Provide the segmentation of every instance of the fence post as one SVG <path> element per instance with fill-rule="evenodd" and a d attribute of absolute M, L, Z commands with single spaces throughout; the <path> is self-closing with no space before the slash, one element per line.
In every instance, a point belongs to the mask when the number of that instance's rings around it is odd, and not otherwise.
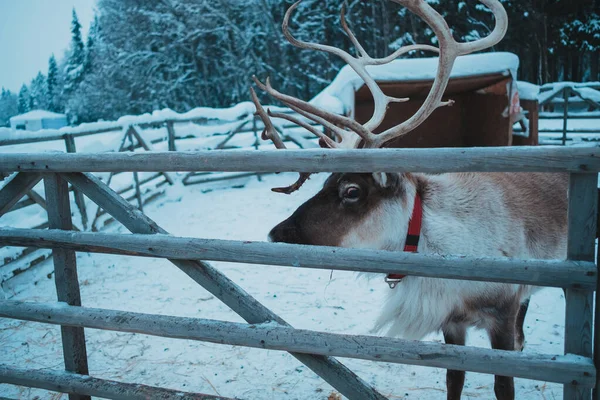
<path fill-rule="evenodd" d="M 564 109 L 563 112 L 563 128 L 562 145 L 565 145 L 567 140 L 567 130 L 568 110 L 570 91 L 570 89 L 567 85 L 563 90 Z"/>
<path fill-rule="evenodd" d="M 81 306 L 81 299 L 77 271 L 75 251 L 60 249 L 52 249 L 55 274 L 55 282 L 58 300 L 74 306 Z M 68 183 L 57 174 L 47 174 L 44 179 L 49 227 L 51 229 L 73 230 L 69 198 Z M 61 326 L 61 332 L 65 370 L 83 375 L 89 375 L 84 329 L 82 328 Z M 70 394 L 69 400 L 90 400 L 90 396 Z"/>
<path fill-rule="evenodd" d="M 79 210 L 81 215 L 81 220 L 84 230 L 87 229 L 88 219 L 87 213 L 85 205 L 85 200 L 83 194 L 77 189 L 73 188 L 74 193 L 75 203 Z M 64 134 L 64 138 L 66 150 L 69 153 L 76 153 L 76 147 L 74 139 L 71 134 Z"/>
<path fill-rule="evenodd" d="M 138 172 L 134 171 L 133 173 L 134 183 L 135 194 L 138 204 L 140 210 L 143 211 L 143 202 L 141 194 L 140 182 Z M 133 153 L 135 151 L 134 134 L 135 129 L 133 125 L 128 129 L 127 134 L 131 143 L 129 150 Z M 139 144 L 142 145 L 140 141 L 138 140 Z"/>
<path fill-rule="evenodd" d="M 167 121 L 166 124 L 168 136 L 168 150 L 171 151 L 176 151 L 175 140 L 175 136 L 174 121 Z"/>
<path fill-rule="evenodd" d="M 255 140 L 254 142 L 254 146 L 255 150 L 259 150 L 260 141 L 257 129 L 257 120 L 258 116 L 254 115 L 252 121 L 252 128 Z M 257 174 L 257 179 L 260 183 L 262 180 L 262 176 L 261 174 Z"/>
<path fill-rule="evenodd" d="M 597 202 L 597 192 L 598 174 L 591 174 L 571 173 L 569 180 L 568 213 L 568 226 L 567 259 L 574 260 L 594 261 L 595 255 L 595 245 Z M 577 289 L 566 289 L 565 293 L 566 305 L 565 338 L 565 354 L 569 353 L 592 358 L 592 328 L 593 292 Z M 579 387 L 576 381 L 572 384 L 564 386 L 564 399 L 586 400 L 591 398 L 590 390 Z"/>

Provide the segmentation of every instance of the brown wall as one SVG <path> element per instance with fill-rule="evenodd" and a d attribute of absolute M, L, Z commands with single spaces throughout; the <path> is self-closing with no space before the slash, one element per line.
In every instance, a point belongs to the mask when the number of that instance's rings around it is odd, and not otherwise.
<path fill-rule="evenodd" d="M 512 144 L 512 128 L 509 118 L 503 116 L 509 103 L 508 91 L 512 78 L 501 74 L 450 79 L 443 99 L 454 99 L 455 105 L 436 109 L 424 123 L 406 135 L 387 143 L 386 147 L 460 147 L 483 146 L 507 146 Z M 380 85 L 385 94 L 396 97 L 410 97 L 410 101 L 403 103 L 392 103 L 381 126 L 375 132 L 379 132 L 403 122 L 413 115 L 423 102 L 431 86 L 433 81 L 413 81 L 411 82 L 385 82 Z M 358 122 L 364 123 L 371 117 L 373 110 L 373 99 L 367 88 L 363 86 L 356 94 L 355 107 L 355 117 Z"/>

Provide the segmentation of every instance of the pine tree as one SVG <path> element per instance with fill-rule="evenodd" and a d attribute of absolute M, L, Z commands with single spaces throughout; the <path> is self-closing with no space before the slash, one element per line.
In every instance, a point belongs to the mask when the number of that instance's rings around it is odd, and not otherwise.
<path fill-rule="evenodd" d="M 48 68 L 48 74 L 46 82 L 47 86 L 48 106 L 48 111 L 58 112 L 63 108 L 60 107 L 59 88 L 59 71 L 54 53 L 49 59 Z"/>
<path fill-rule="evenodd" d="M 65 72 L 65 84 L 64 91 L 67 93 L 74 91 L 83 78 L 85 58 L 85 50 L 81 33 L 81 25 L 79 22 L 75 9 L 74 8 L 72 13 L 71 32 L 72 36 L 71 39 L 70 52 Z"/>
<path fill-rule="evenodd" d="M 17 96 L 9 90 L 7 90 L 2 86 L 0 97 L 0 127 L 10 125 L 10 118 L 18 114 L 18 105 Z"/>
<path fill-rule="evenodd" d="M 47 110 L 49 103 L 47 87 L 47 80 L 45 76 L 40 72 L 39 72 L 37 76 L 32 80 L 30 86 L 31 108 L 34 109 L 42 109 Z"/>
<path fill-rule="evenodd" d="M 93 68 L 93 64 L 96 53 L 96 44 L 98 39 L 99 33 L 98 17 L 94 15 L 94 19 L 90 25 L 86 45 L 85 59 L 84 68 L 86 72 L 90 72 Z"/>
<path fill-rule="evenodd" d="M 18 113 L 21 114 L 25 113 L 31 110 L 31 97 L 29 93 L 29 90 L 25 84 L 23 84 L 19 92 L 18 99 Z"/>

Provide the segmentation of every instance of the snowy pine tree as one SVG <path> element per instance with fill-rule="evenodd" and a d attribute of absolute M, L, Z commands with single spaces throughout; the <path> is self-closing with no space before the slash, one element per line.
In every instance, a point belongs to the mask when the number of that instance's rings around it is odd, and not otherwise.
<path fill-rule="evenodd" d="M 18 99 L 18 113 L 21 114 L 25 113 L 31 110 L 31 98 L 28 87 L 24 84 L 23 84 L 19 92 Z"/>
<path fill-rule="evenodd" d="M 49 111 L 57 112 L 61 112 L 63 108 L 61 104 L 60 87 L 60 80 L 59 71 L 55 56 L 53 55 L 49 58 L 48 69 L 48 74 L 46 82 L 47 84 L 48 108 Z"/>
<path fill-rule="evenodd" d="M 79 22 L 75 8 L 72 12 L 71 33 L 71 42 L 67 65 L 65 69 L 65 80 L 64 89 L 65 93 L 69 93 L 75 90 L 83 78 L 85 58 L 85 50 L 81 32 L 81 25 Z"/>
<path fill-rule="evenodd" d="M 49 105 L 49 101 L 47 87 L 47 81 L 45 77 L 40 71 L 37 76 L 33 79 L 30 86 L 31 109 L 39 109 L 48 110 Z"/>
<path fill-rule="evenodd" d="M 91 71 L 93 67 L 93 63 L 97 52 L 96 43 L 99 38 L 99 27 L 98 18 L 96 14 L 90 26 L 90 27 L 85 48 L 85 57 L 84 68 L 86 73 Z"/>
<path fill-rule="evenodd" d="M 0 127 L 9 126 L 10 124 L 10 118 L 18 114 L 18 103 L 17 96 L 9 90 L 7 90 L 2 86 L 0 97 Z"/>

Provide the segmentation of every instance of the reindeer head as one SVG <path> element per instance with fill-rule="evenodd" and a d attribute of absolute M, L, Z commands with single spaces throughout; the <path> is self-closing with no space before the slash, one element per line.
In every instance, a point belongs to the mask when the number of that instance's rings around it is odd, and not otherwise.
<path fill-rule="evenodd" d="M 284 94 L 273 88 L 268 78 L 264 84 L 254 77 L 257 86 L 286 105 L 301 116 L 321 125 L 335 136 L 335 141 L 301 119 L 290 115 L 265 111 L 251 87 L 251 95 L 259 115 L 265 124 L 263 139 L 272 141 L 278 149 L 284 149 L 285 145 L 269 117 L 286 119 L 306 129 L 318 137 L 321 147 L 334 149 L 379 148 L 392 139 L 405 135 L 425 121 L 437 107 L 453 105 L 453 100 L 442 101 L 442 96 L 446 88 L 452 67 L 457 57 L 491 47 L 501 40 L 507 30 L 507 15 L 499 0 L 479 0 L 493 12 L 496 22 L 494 29 L 487 37 L 468 43 L 461 43 L 454 40 L 450 29 L 442 16 L 423 0 L 391 0 L 404 6 L 425 21 L 436 35 L 440 48 L 427 45 L 413 45 L 401 47 L 385 58 L 372 58 L 364 49 L 346 23 L 344 5 L 340 17 L 342 27 L 356 49 L 356 57 L 340 49 L 326 45 L 298 40 L 289 31 L 288 25 L 291 15 L 301 1 L 294 3 L 286 12 L 282 27 L 284 35 L 291 44 L 300 48 L 318 50 L 339 56 L 361 77 L 372 94 L 374 101 L 374 111 L 372 117 L 363 125 L 351 118 L 326 111 L 307 102 Z M 270 240 L 277 242 L 398 250 L 403 228 L 405 233 L 417 190 L 417 178 L 409 174 L 374 173 L 370 174 L 338 173 L 330 176 L 319 193 L 302 205 L 287 219 L 276 226 L 269 234 Z M 408 98 L 397 98 L 386 95 L 365 67 L 389 63 L 405 53 L 416 50 L 439 52 L 437 73 L 430 91 L 424 102 L 414 115 L 407 120 L 378 134 L 373 133 L 381 125 L 390 102 L 407 102 Z M 288 194 L 300 188 L 311 174 L 301 172 L 299 179 L 292 186 L 272 190 Z"/>

